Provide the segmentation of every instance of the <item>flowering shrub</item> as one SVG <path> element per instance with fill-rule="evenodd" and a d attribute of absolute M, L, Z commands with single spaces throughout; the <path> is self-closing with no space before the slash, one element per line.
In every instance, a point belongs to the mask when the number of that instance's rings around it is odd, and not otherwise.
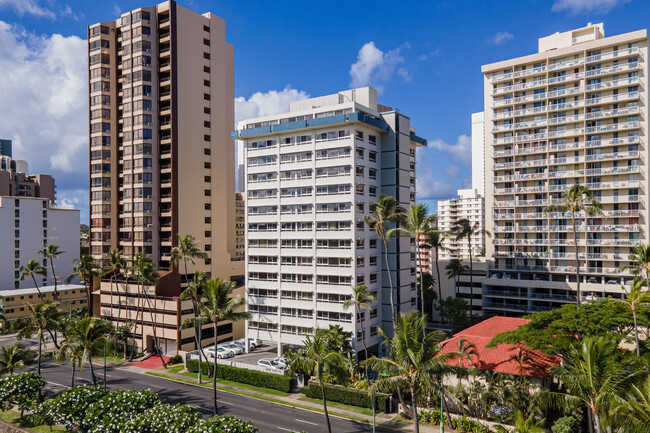
<path fill-rule="evenodd" d="M 0 404 L 5 410 L 10 408 L 15 405 L 19 407 L 22 417 L 25 410 L 29 410 L 37 403 L 39 391 L 45 387 L 46 383 L 45 379 L 36 373 L 27 372 L 29 373 L 22 373 L 10 376 L 0 380 Z"/>
<path fill-rule="evenodd" d="M 45 411 L 52 419 L 55 423 L 61 425 L 70 430 L 80 428 L 89 406 L 105 397 L 107 392 L 103 387 L 97 386 L 85 385 L 68 388 L 53 399 L 45 403 Z"/>
<path fill-rule="evenodd" d="M 120 389 L 109 393 L 100 400 L 90 405 L 82 424 L 82 431 L 90 433 L 120 433 L 121 426 L 127 421 L 153 407 L 161 404 L 160 399 L 157 394 L 149 390 L 127 390 Z"/>
<path fill-rule="evenodd" d="M 127 421 L 120 429 L 120 433 L 184 433 L 197 424 L 201 419 L 200 413 L 193 408 L 187 406 L 177 405 L 173 406 L 165 404 L 161 404 L 153 407 Z"/>
<path fill-rule="evenodd" d="M 205 421 L 202 421 L 195 425 L 188 433 L 257 433 L 258 429 L 249 421 L 244 421 L 232 416 L 214 416 Z"/>

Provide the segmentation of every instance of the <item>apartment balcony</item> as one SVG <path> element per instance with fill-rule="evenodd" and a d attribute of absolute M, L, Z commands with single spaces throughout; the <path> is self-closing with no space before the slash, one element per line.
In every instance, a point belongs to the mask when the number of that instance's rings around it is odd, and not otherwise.
<path fill-rule="evenodd" d="M 590 70 L 585 72 L 585 77 L 590 78 L 606 75 L 629 71 L 638 69 L 639 65 L 637 61 L 625 64 L 619 65 L 615 65 L 598 69 Z"/>
<path fill-rule="evenodd" d="M 517 142 L 534 141 L 546 139 L 546 132 L 542 132 L 540 133 L 530 134 L 518 135 L 515 137 L 515 141 Z"/>
<path fill-rule="evenodd" d="M 543 120 L 535 120 L 516 123 L 514 125 L 515 129 L 526 129 L 543 127 L 547 125 L 547 120 L 545 119 Z"/>
<path fill-rule="evenodd" d="M 579 232 L 639 232 L 641 227 L 637 224 L 633 224 L 631 225 L 586 225 L 588 226 L 581 225 L 577 228 Z M 552 225 L 548 226 L 549 232 L 573 232 L 573 225 Z"/>
<path fill-rule="evenodd" d="M 548 177 L 551 178 L 558 178 L 571 177 L 579 177 L 584 176 L 585 172 L 585 170 L 558 170 L 556 171 L 552 171 L 548 173 Z"/>
<path fill-rule="evenodd" d="M 584 162 L 584 157 L 582 156 L 560 157 L 555 157 L 551 156 L 549 159 L 548 165 L 550 166 L 555 165 L 562 165 L 569 164 L 573 165 L 575 164 Z"/>
<path fill-rule="evenodd" d="M 632 121 L 630 122 L 614 123 L 605 125 L 601 125 L 590 127 L 585 128 L 587 133 L 599 133 L 617 131 L 628 129 L 635 129 L 639 127 L 639 121 Z"/>
<path fill-rule="evenodd" d="M 513 124 L 504 124 L 506 125 L 501 125 L 495 126 L 492 128 L 492 132 L 495 133 L 508 131 L 512 131 L 514 129 Z"/>
<path fill-rule="evenodd" d="M 540 93 L 527 95 L 518 96 L 513 99 L 514 104 L 518 104 L 535 101 L 540 100 L 547 99 L 547 96 L 545 92 L 544 93 Z"/>
<path fill-rule="evenodd" d="M 591 63 L 603 61 L 618 58 L 630 56 L 639 53 L 639 47 L 629 47 L 631 48 L 620 49 L 616 51 L 612 51 L 591 56 L 585 58 L 586 63 Z"/>
<path fill-rule="evenodd" d="M 597 190 L 613 189 L 628 188 L 639 188 L 640 183 L 637 179 L 632 181 L 616 181 L 610 182 L 588 183 L 586 185 L 591 191 Z M 564 185 L 568 187 L 568 185 Z"/>
<path fill-rule="evenodd" d="M 509 136 L 507 137 L 499 137 L 494 139 L 494 144 L 501 144 L 512 143 L 514 142 L 514 138 L 513 136 Z"/>
<path fill-rule="evenodd" d="M 535 107 L 516 110 L 515 109 L 514 114 L 517 118 L 518 117 L 529 115 L 532 115 L 546 112 L 546 106 L 541 106 L 539 107 Z"/>
<path fill-rule="evenodd" d="M 543 172 L 541 173 L 536 173 L 516 174 L 515 176 L 515 180 L 528 180 L 545 179 L 548 177 L 547 173 Z"/>
<path fill-rule="evenodd" d="M 522 291 L 500 290 L 486 290 L 482 293 L 484 297 L 512 298 L 520 298 L 524 299 L 528 298 L 528 293 Z"/>
<path fill-rule="evenodd" d="M 494 100 L 493 103 L 493 107 L 499 107 L 503 106 L 512 105 L 514 100 L 514 98 L 506 98 L 504 99 Z"/>
<path fill-rule="evenodd" d="M 614 175 L 619 174 L 638 173 L 640 170 L 638 165 L 631 165 L 633 166 L 617 167 L 611 167 L 594 169 L 580 170 L 584 171 L 587 176 L 600 175 Z"/>
<path fill-rule="evenodd" d="M 494 112 L 493 119 L 495 120 L 512 118 L 514 116 L 514 112 L 511 110 L 507 111 L 506 111 L 495 113 Z"/>
<path fill-rule="evenodd" d="M 519 148 L 515 149 L 514 155 L 519 155 L 523 154 L 530 155 L 538 153 L 546 153 L 547 146 L 542 146 L 539 145 L 535 146 L 526 146 Z"/>
<path fill-rule="evenodd" d="M 567 129 L 561 130 L 551 131 L 550 130 L 548 134 L 549 138 L 553 138 L 566 137 L 578 135 L 584 135 L 585 131 L 585 129 L 581 128 L 577 128 L 573 129 Z"/>
<path fill-rule="evenodd" d="M 582 148 L 586 147 L 585 146 L 585 142 L 572 142 L 570 143 L 559 144 L 553 145 L 549 145 L 549 151 L 551 152 L 555 151 L 568 150 L 572 150 Z"/>
<path fill-rule="evenodd" d="M 493 308 L 501 310 L 519 311 L 523 312 L 527 311 L 527 304 L 518 304 L 509 302 L 505 302 L 483 301 L 483 308 Z"/>
<path fill-rule="evenodd" d="M 555 294 L 541 293 L 531 293 L 529 298 L 536 299 L 540 299 L 548 301 L 561 302 L 565 303 L 568 302 L 575 302 L 576 298 L 575 296 Z M 546 311 L 547 308 L 550 309 L 550 307 L 538 306 L 532 306 L 531 309 L 535 311 L 535 308 L 541 308 L 544 310 L 537 310 L 540 311 Z"/>
<path fill-rule="evenodd" d="M 515 86 L 510 85 L 506 85 L 506 86 L 497 87 L 493 88 L 492 93 L 493 95 L 497 95 L 507 93 L 512 92 Z"/>
<path fill-rule="evenodd" d="M 624 115 L 636 114 L 640 111 L 638 106 L 632 106 L 616 109 L 605 110 L 588 113 L 585 114 L 585 119 L 589 120 L 593 119 L 597 119 L 609 117 L 626 116 Z"/>
<path fill-rule="evenodd" d="M 620 138 L 616 138 L 605 140 L 592 140 L 586 142 L 586 148 L 603 147 L 610 146 L 631 144 L 635 144 L 640 142 L 639 136 L 631 136 L 629 137 Z"/>
<path fill-rule="evenodd" d="M 548 111 L 566 110 L 569 109 L 581 108 L 583 105 L 584 100 L 578 100 L 580 101 L 576 101 L 554 104 L 548 104 Z"/>
<path fill-rule="evenodd" d="M 488 78 L 491 82 L 495 82 L 509 80 L 515 78 L 528 76 L 538 74 L 543 74 L 546 70 L 546 66 L 543 66 L 535 68 L 527 69 L 509 73 L 494 76 Z"/>
<path fill-rule="evenodd" d="M 547 94 L 549 99 L 554 98 L 565 96 L 575 95 L 576 94 L 580 94 L 584 92 L 584 87 L 580 86 L 578 87 L 573 87 L 565 89 L 560 89 L 552 91 L 549 91 Z"/>
<path fill-rule="evenodd" d="M 569 68 L 576 66 L 578 66 L 584 64 L 584 58 L 577 58 L 579 59 L 575 59 L 558 62 L 553 63 L 548 65 L 548 70 L 551 71 Z"/>
<path fill-rule="evenodd" d="M 554 125 L 567 123 L 571 123 L 583 121 L 585 117 L 585 116 L 581 114 L 579 115 L 557 117 L 548 119 L 548 124 L 550 125 Z"/>
<path fill-rule="evenodd" d="M 639 83 L 639 77 L 629 77 L 627 78 L 610 80 L 604 82 L 591 84 L 586 86 L 585 89 L 587 92 L 594 91 L 611 89 L 619 87 L 634 85 Z"/>
<path fill-rule="evenodd" d="M 502 176 L 497 176 L 493 178 L 493 181 L 496 182 L 508 182 L 514 180 L 514 176 L 512 175 L 504 175 Z"/>
<path fill-rule="evenodd" d="M 585 161 L 589 162 L 592 161 L 603 161 L 612 160 L 631 159 L 635 159 L 639 157 L 639 151 L 631 151 L 627 152 L 614 152 L 602 154 L 594 154 L 585 156 Z"/>
<path fill-rule="evenodd" d="M 594 105 L 607 104 L 627 101 L 639 99 L 639 92 L 629 92 L 627 93 L 623 93 L 616 95 L 612 95 L 601 97 L 593 98 L 589 98 L 585 100 L 585 105 L 590 106 Z"/>
<path fill-rule="evenodd" d="M 548 84 L 550 85 L 558 83 L 563 83 L 565 82 L 579 80 L 584 78 L 584 72 L 577 72 L 579 73 L 567 74 L 563 75 L 554 77 L 549 77 L 548 80 Z"/>

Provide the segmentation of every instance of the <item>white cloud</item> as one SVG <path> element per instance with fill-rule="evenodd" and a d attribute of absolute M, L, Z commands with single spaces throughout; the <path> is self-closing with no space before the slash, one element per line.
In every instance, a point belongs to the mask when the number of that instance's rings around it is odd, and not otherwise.
<path fill-rule="evenodd" d="M 247 99 L 244 97 L 239 97 L 235 98 L 235 114 L 236 126 L 240 120 L 251 118 L 272 115 L 288 111 L 290 102 L 310 98 L 306 92 L 297 90 L 288 86 L 281 91 L 271 90 L 267 92 L 257 92 Z"/>
<path fill-rule="evenodd" d="M 40 36 L 30 33 L 19 27 L 0 21 L 0 69 L 2 76 L 0 83 L 0 99 L 5 108 L 0 118 L 0 136 L 10 136 L 16 138 L 14 157 L 29 161 L 31 173 L 48 173 L 56 177 L 56 172 L 86 172 L 88 135 L 87 52 L 86 41 L 74 36 L 66 37 L 56 34 L 49 36 Z M 87 181 L 85 174 L 79 178 Z"/>
<path fill-rule="evenodd" d="M 625 3 L 628 3 L 632 0 L 555 0 L 552 6 L 552 12 L 561 12 L 566 11 L 572 15 L 593 13 L 600 14 L 605 14 L 614 8 Z"/>
<path fill-rule="evenodd" d="M 467 135 L 463 134 L 457 138 L 457 142 L 454 144 L 447 144 L 444 140 L 438 139 L 429 142 L 428 147 L 441 151 L 449 153 L 452 159 L 457 162 L 466 165 L 471 163 L 471 137 Z"/>
<path fill-rule="evenodd" d="M 447 199 L 456 196 L 457 187 L 448 182 L 434 178 L 431 170 L 426 171 L 418 172 L 416 180 L 416 197 L 418 200 L 427 199 Z"/>
<path fill-rule="evenodd" d="M 404 81 L 410 81 L 410 73 L 406 68 L 397 66 L 405 63 L 402 51 L 411 47 L 408 43 L 402 45 L 385 53 L 376 47 L 372 41 L 363 45 L 359 51 L 357 57 L 357 61 L 351 65 L 349 73 L 351 77 L 350 87 L 357 87 L 372 86 L 381 94 L 385 86 L 389 81 L 396 72 Z"/>
<path fill-rule="evenodd" d="M 488 38 L 487 42 L 494 45 L 501 45 L 505 43 L 514 39 L 514 35 L 506 31 L 501 31 L 503 32 L 498 32 L 490 37 Z"/>
<path fill-rule="evenodd" d="M 460 168 L 455 165 L 451 164 L 446 166 L 444 170 L 445 174 L 449 177 L 455 178 L 456 177 L 460 174 Z"/>
<path fill-rule="evenodd" d="M 37 1 L 33 0 L 0 0 L 0 9 L 8 8 L 13 10 L 18 16 L 31 15 L 38 17 L 54 19 L 56 16 L 52 11 L 39 5 Z"/>

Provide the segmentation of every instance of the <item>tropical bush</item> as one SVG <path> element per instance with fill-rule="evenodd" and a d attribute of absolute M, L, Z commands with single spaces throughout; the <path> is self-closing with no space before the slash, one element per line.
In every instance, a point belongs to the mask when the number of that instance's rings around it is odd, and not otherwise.
<path fill-rule="evenodd" d="M 551 428 L 553 433 L 581 433 L 581 422 L 575 418 L 571 416 L 567 416 L 557 419 Z"/>
<path fill-rule="evenodd" d="M 27 372 L 6 377 L 0 381 L 0 404 L 4 410 L 10 409 L 14 406 L 18 406 L 22 417 L 25 410 L 30 410 L 38 403 L 39 392 L 46 386 L 46 381 L 39 375 L 35 373 Z"/>
<path fill-rule="evenodd" d="M 120 433 L 185 433 L 191 428 L 197 425 L 201 419 L 201 414 L 192 407 L 180 405 L 180 404 L 173 406 L 165 404 L 159 404 L 137 415 L 125 422 L 120 429 Z"/>
<path fill-rule="evenodd" d="M 244 369 L 217 364 L 217 378 L 235 382 L 273 389 L 285 392 L 290 392 L 292 385 L 292 378 L 289 376 Z M 186 370 L 194 373 L 198 372 L 198 360 L 186 360 Z M 214 364 L 202 362 L 201 365 L 202 373 L 206 375 L 212 375 Z"/>
<path fill-rule="evenodd" d="M 55 424 L 59 424 L 70 430 L 81 428 L 83 421 L 90 406 L 105 397 L 108 392 L 103 387 L 99 386 L 83 385 L 85 386 L 76 386 L 65 390 L 53 399 L 44 403 L 44 412 L 49 415 Z"/>
<path fill-rule="evenodd" d="M 100 400 L 90 405 L 87 411 L 87 414 L 83 421 L 82 430 L 91 433 L 120 433 L 120 425 L 132 418 L 140 414 L 153 407 L 161 404 L 159 396 L 155 393 L 149 390 L 125 390 L 120 389 L 109 393 Z"/>
<path fill-rule="evenodd" d="M 342 386 L 326 384 L 324 387 L 327 400 L 354 406 L 368 408 L 372 408 L 372 403 L 370 393 L 364 390 L 359 390 L 352 388 L 347 388 Z M 375 405 L 377 411 L 384 412 L 390 412 L 390 396 L 386 394 L 375 394 Z M 310 382 L 309 385 L 302 389 L 302 393 L 309 398 L 322 399 L 321 389 L 317 382 Z"/>
<path fill-rule="evenodd" d="M 183 359 L 180 353 L 169 358 L 168 364 L 170 364 L 170 365 L 183 363 Z"/>

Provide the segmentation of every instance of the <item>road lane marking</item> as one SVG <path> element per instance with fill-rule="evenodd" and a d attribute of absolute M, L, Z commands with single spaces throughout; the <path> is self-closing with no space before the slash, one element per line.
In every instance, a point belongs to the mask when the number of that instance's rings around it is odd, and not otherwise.
<path fill-rule="evenodd" d="M 319 424 L 299 419 L 296 419 L 297 422 L 300 422 L 308 424 L 315 426 L 319 426 L 317 425 Z"/>
<path fill-rule="evenodd" d="M 281 427 L 277 426 L 278 429 L 289 432 L 293 432 L 294 430 Z"/>

